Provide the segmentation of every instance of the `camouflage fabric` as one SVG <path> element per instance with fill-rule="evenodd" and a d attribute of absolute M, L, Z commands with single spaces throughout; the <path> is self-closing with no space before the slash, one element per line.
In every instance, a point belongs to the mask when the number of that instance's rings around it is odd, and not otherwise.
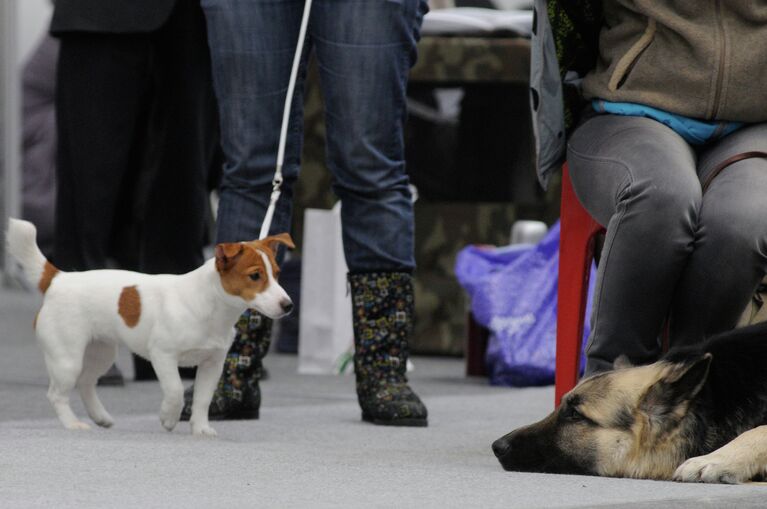
<path fill-rule="evenodd" d="M 416 229 L 416 260 L 417 268 L 414 280 L 416 302 L 414 330 L 411 341 L 411 350 L 421 353 L 462 354 L 464 349 L 468 305 L 465 294 L 454 276 L 455 259 L 458 252 L 468 244 L 484 244 L 503 245 L 508 243 L 512 224 L 518 215 L 516 205 L 503 203 L 493 204 L 429 203 L 417 202 L 415 207 Z"/>
<path fill-rule="evenodd" d="M 463 84 L 481 82 L 506 83 L 517 83 L 527 85 L 529 77 L 530 61 L 530 40 L 518 37 L 505 38 L 469 37 L 423 37 L 418 46 L 418 60 L 410 75 L 411 82 L 438 82 L 442 83 L 455 82 Z"/>
<path fill-rule="evenodd" d="M 568 72 L 573 71 L 581 78 L 595 66 L 598 53 L 598 43 L 599 33 L 602 23 L 602 0 L 552 0 L 547 3 L 549 21 L 551 25 L 561 74 L 563 81 Z M 574 87 L 565 82 L 563 86 L 564 98 L 565 127 L 568 134 L 576 126 L 578 115 L 583 106 L 579 91 Z"/>
<path fill-rule="evenodd" d="M 412 328 L 414 295 L 411 275 L 404 273 L 367 273 L 363 274 L 349 274 L 348 279 L 352 296 L 355 351 L 354 358 L 356 389 L 363 420 L 377 424 L 408 426 L 427 426 L 427 409 L 407 383 L 406 368 L 408 357 L 408 340 Z"/>
<path fill-rule="evenodd" d="M 416 231 L 416 271 L 414 280 L 416 297 L 416 317 L 411 344 L 413 353 L 463 354 L 466 335 L 467 303 L 464 294 L 453 273 L 455 258 L 459 250 L 471 243 L 502 245 L 508 243 L 512 223 L 519 215 L 554 220 L 558 215 L 558 201 L 557 185 L 550 186 L 545 196 L 520 195 L 521 189 L 530 189 L 516 176 L 511 183 L 514 203 L 467 203 L 418 201 L 415 207 Z M 411 83 L 423 82 L 443 86 L 501 83 L 524 86 L 523 94 L 508 93 L 509 100 L 523 101 L 526 109 L 530 62 L 530 41 L 523 38 L 441 37 L 424 37 L 419 45 L 419 59 L 410 76 Z M 509 145 L 506 150 L 516 150 L 519 158 L 511 162 L 507 170 L 517 176 L 535 175 L 530 151 Z M 515 142 L 532 145 L 529 135 L 529 114 L 519 120 L 520 132 L 515 134 Z M 479 170 L 466 165 L 465 171 Z"/>

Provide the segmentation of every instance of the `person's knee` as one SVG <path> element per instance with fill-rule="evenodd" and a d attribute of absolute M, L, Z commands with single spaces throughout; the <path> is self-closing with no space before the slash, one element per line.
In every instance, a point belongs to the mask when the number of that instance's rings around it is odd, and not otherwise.
<path fill-rule="evenodd" d="M 369 144 L 345 151 L 342 156 L 329 158 L 329 166 L 335 178 L 334 187 L 339 196 L 348 195 L 356 195 L 374 199 L 380 199 L 404 197 L 410 198 L 409 181 L 405 168 L 404 161 L 389 157 L 380 151 L 373 149 Z"/>
<path fill-rule="evenodd" d="M 767 207 L 762 205 L 758 199 L 756 202 L 742 201 L 730 201 L 726 203 L 708 204 L 704 205 L 701 222 L 702 240 L 721 247 L 717 252 L 722 256 L 731 256 L 742 259 L 745 264 L 750 258 L 767 270 L 767 221 L 763 220 L 767 212 Z"/>
<path fill-rule="evenodd" d="M 702 201 L 702 197 L 699 185 L 685 182 L 668 182 L 661 184 L 650 181 L 638 181 L 631 184 L 624 194 L 623 202 L 627 213 L 637 215 L 648 234 L 661 232 L 665 235 L 676 234 L 678 239 L 686 243 L 691 242 L 697 234 L 699 227 L 699 218 Z"/>
<path fill-rule="evenodd" d="M 767 223 L 764 219 L 767 215 L 767 203 L 764 199 L 767 188 L 767 161 L 760 159 L 749 159 L 734 164 L 717 177 L 705 195 L 701 212 L 703 240 L 721 247 L 722 257 L 729 253 L 735 256 L 741 256 L 751 253 L 760 264 L 767 265 Z"/>
<path fill-rule="evenodd" d="M 370 176 L 363 178 L 358 178 L 351 181 L 347 179 L 343 181 L 337 180 L 333 185 L 334 193 L 344 202 L 355 202 L 374 203 L 386 208 L 405 209 L 412 209 L 412 193 L 407 183 L 407 179 L 403 180 L 383 177 L 377 178 Z"/>

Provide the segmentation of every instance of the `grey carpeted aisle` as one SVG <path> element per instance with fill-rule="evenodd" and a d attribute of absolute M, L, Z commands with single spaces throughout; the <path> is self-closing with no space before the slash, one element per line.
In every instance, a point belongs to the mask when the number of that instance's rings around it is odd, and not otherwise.
<path fill-rule="evenodd" d="M 0 508 L 43 507 L 47 508 L 252 507 L 497 507 L 501 508 L 586 507 L 767 507 L 767 486 L 712 486 L 585 477 L 507 473 L 501 469 L 490 452 L 490 443 L 504 432 L 542 417 L 552 407 L 553 389 L 508 389 L 488 387 L 483 380 L 464 379 L 460 360 L 416 358 L 413 384 L 429 406 L 430 426 L 424 430 L 377 427 L 361 423 L 351 377 L 297 376 L 295 356 L 270 355 L 266 362 L 272 376 L 263 386 L 264 402 L 261 420 L 214 424 L 220 436 L 215 439 L 193 439 L 185 422 L 170 434 L 161 428 L 157 415 L 161 394 L 154 382 L 130 383 L 124 388 L 100 388 L 101 399 L 117 421 L 114 429 L 71 433 L 60 428 L 45 397 L 47 381 L 41 355 L 35 344 L 31 324 L 40 300 L 35 295 L 0 290 Z M 131 374 L 130 358 L 121 350 L 119 364 Z M 76 413 L 85 415 L 76 395 Z"/>

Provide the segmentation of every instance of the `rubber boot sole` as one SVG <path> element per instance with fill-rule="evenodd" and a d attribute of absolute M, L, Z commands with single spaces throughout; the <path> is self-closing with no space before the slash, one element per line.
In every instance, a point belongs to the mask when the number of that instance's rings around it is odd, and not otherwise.
<path fill-rule="evenodd" d="M 428 419 L 408 418 L 402 418 L 387 420 L 375 418 L 363 410 L 362 415 L 362 421 L 378 425 L 405 427 L 428 427 Z"/>
<path fill-rule="evenodd" d="M 209 415 L 209 420 L 214 421 L 237 420 L 255 420 L 259 419 L 259 409 L 252 409 L 248 410 L 237 410 L 229 412 L 225 414 L 217 415 Z"/>

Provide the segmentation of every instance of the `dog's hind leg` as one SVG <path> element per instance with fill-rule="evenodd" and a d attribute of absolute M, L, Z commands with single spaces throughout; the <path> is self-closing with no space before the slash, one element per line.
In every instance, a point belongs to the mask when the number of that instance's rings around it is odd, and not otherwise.
<path fill-rule="evenodd" d="M 97 395 L 96 388 L 98 378 L 108 371 L 116 356 L 117 350 L 117 344 L 98 341 L 93 341 L 86 348 L 83 363 L 83 370 L 77 382 L 77 386 L 83 402 L 90 417 L 98 425 L 104 427 L 111 427 L 114 422 L 110 415 L 103 406 Z"/>
<path fill-rule="evenodd" d="M 66 320 L 65 316 L 56 315 L 56 306 L 51 307 L 45 303 L 38 314 L 35 328 L 38 341 L 44 355 L 44 359 L 50 380 L 47 396 L 62 424 L 68 429 L 91 429 L 88 424 L 79 420 L 72 410 L 70 404 L 70 393 L 75 387 L 82 370 L 84 354 L 88 339 L 88 331 L 79 326 L 77 320 Z"/>
<path fill-rule="evenodd" d="M 673 477 L 675 481 L 737 484 L 749 481 L 760 475 L 767 473 L 767 426 L 760 426 L 743 433 L 730 442 L 709 454 L 689 459 L 678 467 Z"/>
<path fill-rule="evenodd" d="M 70 402 L 70 393 L 75 386 L 82 367 L 82 359 L 71 355 L 59 355 L 54 358 L 46 353 L 45 359 L 50 379 L 48 398 L 61 422 L 65 428 L 76 430 L 82 429 L 86 430 L 91 428 L 88 424 L 79 420 L 71 409 Z"/>

